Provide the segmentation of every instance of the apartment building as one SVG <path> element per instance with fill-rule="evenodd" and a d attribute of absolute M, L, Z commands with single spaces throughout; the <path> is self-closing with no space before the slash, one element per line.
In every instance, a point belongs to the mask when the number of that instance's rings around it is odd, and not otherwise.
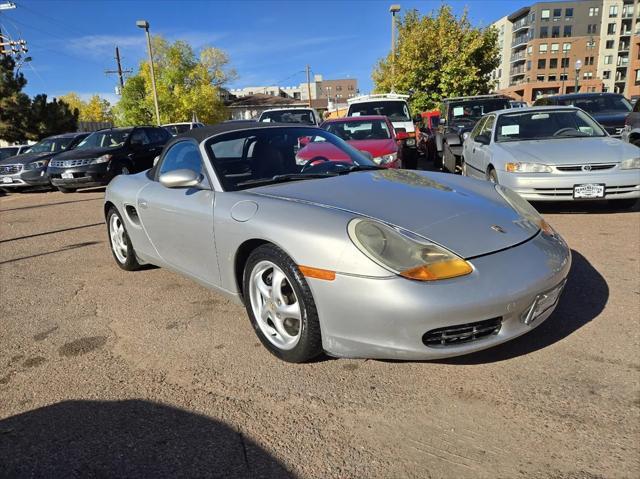
<path fill-rule="evenodd" d="M 500 62 L 499 66 L 492 73 L 492 79 L 494 82 L 496 89 L 504 88 L 509 85 L 509 75 L 511 58 L 510 54 L 510 50 L 512 35 L 512 26 L 506 15 L 492 25 L 497 29 L 498 33 L 499 60 Z"/>
<path fill-rule="evenodd" d="M 542 95 L 575 92 L 577 83 L 579 92 L 602 91 L 613 91 L 626 94 L 628 79 L 632 73 L 629 60 L 632 41 L 631 34 L 635 32 L 638 13 L 638 0 L 584 0 L 541 2 L 520 9 L 492 24 L 500 31 L 511 29 L 511 43 L 503 41 L 501 64 L 502 75 L 494 74 L 497 89 L 505 94 L 530 102 Z M 509 58 L 509 67 L 504 61 Z M 503 74 L 508 67 L 508 75 Z"/>
<path fill-rule="evenodd" d="M 321 74 L 315 74 L 309 83 L 303 82 L 296 86 L 255 86 L 229 90 L 231 94 L 238 98 L 259 94 L 308 101 L 309 97 L 309 91 L 312 100 L 327 100 L 333 103 L 346 103 L 347 99 L 358 95 L 358 90 L 357 79 L 351 78 L 341 79 L 325 80 Z"/>

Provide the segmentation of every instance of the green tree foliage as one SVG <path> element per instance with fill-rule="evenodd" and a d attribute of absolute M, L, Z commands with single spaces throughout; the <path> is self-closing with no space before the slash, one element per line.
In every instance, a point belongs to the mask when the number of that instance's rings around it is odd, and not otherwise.
<path fill-rule="evenodd" d="M 107 100 L 102 98 L 96 94 L 92 95 L 88 101 L 83 101 L 78 94 L 74 92 L 58 97 L 58 101 L 62 101 L 68 105 L 73 112 L 77 110 L 79 121 L 96 122 L 113 122 L 113 117 L 112 106 Z"/>
<path fill-rule="evenodd" d="M 497 32 L 494 27 L 482 28 L 473 27 L 469 21 L 466 12 L 459 18 L 454 15 L 450 6 L 442 5 L 436 12 L 422 17 L 417 10 L 409 10 L 398 22 L 398 38 L 396 46 L 395 79 L 392 74 L 392 54 L 379 61 L 372 74 L 376 92 L 412 92 L 412 107 L 415 113 L 437 107 L 441 99 L 446 97 L 485 94 L 491 92 L 492 84 L 489 76 L 491 71 L 499 66 L 499 52 L 497 44 Z"/>
<path fill-rule="evenodd" d="M 30 102 L 29 98 L 22 90 L 27 82 L 22 74 L 15 75 L 14 71 L 15 67 L 15 61 L 9 56 L 0 55 L 0 138 L 12 143 L 15 142 L 22 142 L 26 140 L 26 128 Z"/>
<path fill-rule="evenodd" d="M 223 51 L 212 47 L 203 48 L 198 57 L 190 45 L 183 41 L 169 42 L 161 37 L 153 37 L 152 42 L 159 108 L 162 123 L 190 121 L 194 114 L 204 123 L 215 123 L 223 120 L 228 116 L 219 94 L 221 86 L 236 77 L 235 71 L 229 68 L 229 58 Z M 118 124 L 127 125 L 156 123 L 149 64 L 143 60 L 136 75 L 129 78 L 122 91 L 122 97 L 116 108 L 116 120 Z"/>
<path fill-rule="evenodd" d="M 15 62 L 10 56 L 2 56 L 0 60 L 0 139 L 12 142 L 22 142 L 26 140 L 38 140 L 46 136 L 72 131 L 76 131 L 78 115 L 65 103 L 54 100 L 48 103 L 46 95 L 40 94 L 31 99 L 22 91 L 27 82 L 23 75 L 15 73 Z"/>

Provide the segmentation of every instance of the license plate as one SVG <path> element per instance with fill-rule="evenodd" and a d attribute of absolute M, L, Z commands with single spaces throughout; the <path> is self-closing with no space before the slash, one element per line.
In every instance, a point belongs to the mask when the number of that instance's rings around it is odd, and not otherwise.
<path fill-rule="evenodd" d="M 2 177 L 2 183 L 7 184 L 9 184 L 13 182 L 13 179 L 8 177 L 4 177 L 3 179 Z"/>
<path fill-rule="evenodd" d="M 73 173 L 69 172 L 63 172 L 61 175 L 62 178 L 65 179 L 72 179 L 74 178 Z"/>
<path fill-rule="evenodd" d="M 574 198 L 603 198 L 605 193 L 605 184 L 582 184 L 578 185 L 574 185 L 574 192 L 573 194 Z"/>

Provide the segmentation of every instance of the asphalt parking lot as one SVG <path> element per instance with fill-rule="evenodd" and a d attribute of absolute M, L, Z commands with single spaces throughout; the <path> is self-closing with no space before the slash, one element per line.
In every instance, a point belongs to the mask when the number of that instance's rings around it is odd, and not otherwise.
<path fill-rule="evenodd" d="M 68 194 L 41 192 L 7 195 L 0 200 L 0 477 L 355 477 L 360 478 L 441 477 L 632 478 L 640 474 L 640 213 L 590 204 L 578 207 L 544 206 L 543 213 L 573 249 L 573 267 L 558 309 L 545 324 L 511 343 L 471 356 L 436 362 L 400 362 L 322 359 L 311 364 L 295 365 L 278 361 L 260 345 L 243 310 L 202 287 L 171 272 L 157 268 L 131 273 L 120 270 L 111 258 L 102 212 L 103 189 Z"/>

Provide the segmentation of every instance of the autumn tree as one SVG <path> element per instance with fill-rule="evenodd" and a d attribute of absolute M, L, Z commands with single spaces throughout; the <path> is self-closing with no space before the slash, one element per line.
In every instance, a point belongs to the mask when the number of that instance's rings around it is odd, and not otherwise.
<path fill-rule="evenodd" d="M 188 43 L 180 40 L 171 43 L 161 37 L 153 37 L 154 65 L 161 123 L 188 121 L 195 115 L 204 123 L 214 123 L 224 120 L 227 115 L 226 110 L 220 97 L 220 87 L 237 76 L 235 71 L 229 67 L 229 58 L 222 50 L 211 47 L 204 48 L 198 56 Z M 116 120 L 118 124 L 126 125 L 156 123 L 149 65 L 147 61 L 142 61 L 136 74 L 128 79 L 122 91 L 121 99 L 116 108 Z"/>
<path fill-rule="evenodd" d="M 94 122 L 113 122 L 113 113 L 111 104 L 105 99 L 96 94 L 92 95 L 88 101 L 83 101 L 79 95 L 73 91 L 57 98 L 68 105 L 72 111 L 78 111 L 78 117 L 79 121 Z"/>
<path fill-rule="evenodd" d="M 497 32 L 494 27 L 480 28 L 472 26 L 465 11 L 461 17 L 456 17 L 449 5 L 442 5 L 437 11 L 422 17 L 417 10 L 411 10 L 398 20 L 398 36 L 395 58 L 395 76 L 392 72 L 393 57 L 391 53 L 378 62 L 372 74 L 376 92 L 388 92 L 393 91 L 411 93 L 414 113 L 437 107 L 441 99 L 446 97 L 485 94 L 491 92 L 492 84 L 489 73 L 499 66 L 499 52 L 497 42 Z"/>

